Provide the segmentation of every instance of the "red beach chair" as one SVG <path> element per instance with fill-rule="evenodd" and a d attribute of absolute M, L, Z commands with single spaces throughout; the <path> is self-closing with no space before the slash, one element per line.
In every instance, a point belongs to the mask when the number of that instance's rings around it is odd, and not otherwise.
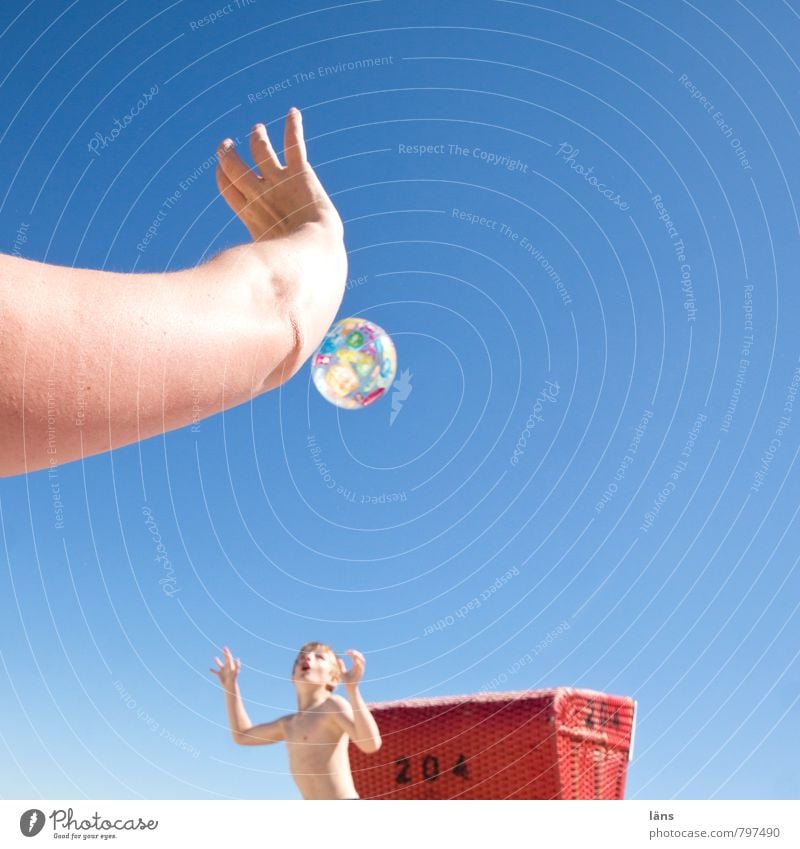
<path fill-rule="evenodd" d="M 378 752 L 367 756 L 350 743 L 350 759 L 356 787 L 362 798 L 403 799 L 622 799 L 632 746 L 635 706 L 632 698 L 570 688 L 498 693 L 420 699 L 370 704 L 384 743 Z"/>

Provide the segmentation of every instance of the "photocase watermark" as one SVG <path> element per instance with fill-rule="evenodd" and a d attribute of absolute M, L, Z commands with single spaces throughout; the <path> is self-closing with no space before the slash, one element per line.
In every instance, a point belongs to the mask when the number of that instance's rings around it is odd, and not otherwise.
<path fill-rule="evenodd" d="M 467 222 L 471 225 L 481 227 L 495 231 L 498 231 L 498 225 L 502 228 L 506 226 L 497 220 L 469 211 L 453 208 L 451 214 L 452 217 L 458 220 Z"/>
<path fill-rule="evenodd" d="M 200 756 L 200 752 L 195 747 L 163 726 L 137 703 L 121 681 L 114 681 L 114 687 L 127 709 L 136 713 L 137 718 L 144 722 L 148 729 L 168 742 L 186 752 L 196 759 Z"/>
<path fill-rule="evenodd" d="M 680 284 L 684 299 L 683 305 L 687 318 L 687 323 L 693 323 L 696 318 L 696 306 L 692 280 L 692 271 L 691 266 L 686 259 L 684 242 L 674 224 L 669 212 L 664 205 L 660 193 L 652 196 L 652 201 L 656 209 L 659 218 L 663 223 L 672 241 L 676 260 L 680 267 Z"/>
<path fill-rule="evenodd" d="M 219 160 L 218 155 L 215 153 L 205 159 L 188 174 L 178 182 L 178 186 L 181 192 L 186 192 L 208 171 L 212 168 L 215 168 Z M 238 136 L 232 140 L 232 150 L 241 145 L 241 140 Z"/>
<path fill-rule="evenodd" d="M 353 278 L 348 279 L 346 285 L 346 290 L 351 290 L 360 287 L 368 282 L 368 275 L 360 275 L 360 276 Z"/>
<path fill-rule="evenodd" d="M 632 465 L 649 422 L 653 415 L 652 411 L 645 409 L 637 426 L 634 428 L 631 440 L 628 445 L 625 453 L 612 479 L 607 485 L 595 507 L 595 513 L 599 515 L 607 504 L 611 501 L 617 492 L 620 484 L 625 478 L 628 468 Z"/>
<path fill-rule="evenodd" d="M 698 413 L 692 426 L 687 435 L 687 439 L 681 451 L 679 460 L 675 463 L 667 481 L 654 498 L 652 508 L 645 513 L 640 530 L 646 533 L 652 526 L 664 505 L 675 491 L 681 477 L 687 468 L 689 459 L 693 451 L 702 428 L 707 419 L 706 414 Z"/>
<path fill-rule="evenodd" d="M 114 126 L 107 134 L 97 131 L 88 143 L 88 150 L 99 158 L 101 149 L 104 150 L 116 141 L 119 136 L 147 106 L 159 92 L 158 84 L 154 84 L 149 91 L 143 93 L 134 106 L 123 116 L 122 120 L 114 117 Z"/>
<path fill-rule="evenodd" d="M 29 809 L 22 814 L 20 818 L 20 831 L 25 836 L 32 837 L 37 835 L 43 828 L 46 820 L 44 812 L 39 809 Z"/>
<path fill-rule="evenodd" d="M 413 389 L 411 382 L 413 375 L 407 368 L 401 374 L 399 378 L 394 381 L 393 387 L 390 416 L 390 426 L 394 424 L 395 420 L 402 410 L 404 404 L 408 399 Z"/>
<path fill-rule="evenodd" d="M 19 258 L 23 258 L 21 251 L 22 246 L 26 244 L 28 240 L 28 236 L 29 224 L 25 222 L 21 222 L 17 229 L 10 254 Z"/>
<path fill-rule="evenodd" d="M 156 830 L 160 821 L 151 819 L 145 820 L 141 818 L 118 818 L 114 819 L 104 818 L 97 810 L 88 818 L 76 819 L 74 809 L 70 807 L 66 809 L 54 809 L 45 817 L 44 812 L 38 809 L 31 809 L 24 812 L 20 819 L 20 832 L 27 837 L 37 836 L 43 828 L 47 818 L 52 821 L 53 838 L 70 839 L 99 839 L 104 840 L 117 838 L 116 832 Z M 59 828 L 65 833 L 58 833 Z"/>
<path fill-rule="evenodd" d="M 542 269 L 552 281 L 564 306 L 569 306 L 572 302 L 570 295 L 559 275 L 542 252 L 527 236 L 519 234 L 506 225 L 501 225 L 500 233 L 514 242 L 535 261 L 540 265 Z"/>
<path fill-rule="evenodd" d="M 347 72 L 366 70 L 392 65 L 394 56 L 387 56 L 369 57 L 327 65 L 318 66 L 314 69 L 298 72 L 268 85 L 258 91 L 247 94 L 248 103 L 254 103 L 264 99 L 268 99 L 281 92 L 304 84 Z"/>
<path fill-rule="evenodd" d="M 21 250 L 28 240 L 28 235 L 29 223 L 22 221 L 19 225 L 17 229 L 10 253 L 17 258 L 24 258 Z M 0 354 L 1 354 L 5 339 L 6 327 L 6 313 L 3 302 L 0 302 Z"/>
<path fill-rule="evenodd" d="M 570 629 L 570 623 L 565 620 L 547 633 L 536 645 L 519 658 L 504 671 L 490 681 L 478 688 L 477 692 L 493 691 L 506 685 L 511 678 L 531 663 L 546 650 L 564 633 Z"/>
<path fill-rule="evenodd" d="M 163 223 L 169 214 L 186 192 L 188 192 L 197 181 L 218 163 L 218 155 L 215 153 L 206 158 L 188 174 L 178 182 L 178 187 L 162 201 L 157 213 L 142 238 L 137 244 L 138 253 L 144 253 L 157 235 Z M 233 141 L 234 148 L 240 144 L 240 138 L 236 137 Z"/>
<path fill-rule="evenodd" d="M 164 574 L 158 581 L 164 594 L 171 597 L 180 591 L 178 587 L 173 566 L 169 558 L 156 522 L 149 507 L 143 505 L 142 512 L 146 526 L 153 539 L 156 550 L 155 562 L 161 564 Z"/>
<path fill-rule="evenodd" d="M 759 492 L 767 476 L 773 461 L 782 444 L 786 432 L 791 424 L 794 404 L 800 384 L 800 366 L 797 366 L 794 370 L 790 381 L 786 388 L 786 393 L 781 415 L 778 420 L 772 437 L 761 457 L 759 468 L 753 475 L 753 480 L 750 487 L 750 491 L 755 493 Z"/>
<path fill-rule="evenodd" d="M 743 170 L 753 170 L 749 161 L 747 152 L 732 126 L 726 122 L 721 111 L 716 110 L 714 106 L 703 93 L 684 72 L 678 79 L 682 86 L 691 93 L 691 97 L 709 114 L 723 136 L 729 140 L 730 146 L 733 150 L 739 163 Z"/>
<path fill-rule="evenodd" d="M 536 399 L 523 429 L 518 439 L 509 461 L 512 466 L 516 466 L 525 452 L 528 440 L 537 425 L 544 422 L 543 412 L 546 404 L 551 403 L 556 403 L 560 390 L 558 382 L 546 380 L 545 385 Z"/>
<path fill-rule="evenodd" d="M 88 376 L 87 365 L 82 341 L 79 348 L 79 354 L 78 365 L 75 373 L 76 389 L 76 404 L 74 424 L 77 428 L 81 428 L 85 425 L 86 403 L 86 392 L 88 380 Z"/>
<path fill-rule="evenodd" d="M 382 505 L 408 501 L 405 490 L 375 494 L 361 493 L 338 484 L 332 472 L 323 458 L 323 452 L 316 439 L 315 434 L 308 434 L 307 439 L 307 446 L 313 462 L 321 478 L 324 488 L 333 491 L 350 503 L 373 505 Z"/>
<path fill-rule="evenodd" d="M 513 172 L 527 174 L 531 173 L 528 163 L 507 154 L 490 151 L 480 147 L 463 146 L 456 143 L 440 143 L 416 144 L 398 143 L 398 154 L 418 157 L 435 156 L 451 156 L 474 159 L 487 165 L 504 169 Z"/>
<path fill-rule="evenodd" d="M 49 464 L 48 477 L 52 506 L 54 513 L 54 528 L 60 530 L 64 528 L 64 506 L 62 501 L 58 470 L 56 430 L 56 425 L 58 414 L 58 410 L 55 386 L 55 382 L 52 378 L 48 378 L 46 386 L 47 429 L 46 450 Z"/>
<path fill-rule="evenodd" d="M 181 197 L 181 192 L 178 188 L 174 193 L 166 198 L 161 204 L 155 217 L 149 226 L 142 239 L 137 244 L 137 249 L 141 254 L 145 251 L 157 234 L 163 222 L 166 218 L 168 214 Z"/>
<path fill-rule="evenodd" d="M 488 229 L 497 232 L 516 244 L 537 262 L 553 282 L 563 305 L 568 307 L 572 302 L 571 297 L 559 275 L 539 248 L 526 236 L 521 234 L 504 222 L 470 211 L 452 208 L 451 217 L 474 226 Z"/>
<path fill-rule="evenodd" d="M 753 285 L 745 283 L 743 308 L 744 314 L 744 330 L 737 373 L 729 401 L 719 430 L 728 434 L 746 379 L 746 374 L 751 364 L 751 349 L 754 342 L 752 300 Z"/>
<path fill-rule="evenodd" d="M 600 182 L 594 174 L 594 165 L 586 168 L 576 161 L 581 150 L 566 142 L 562 142 L 555 153 L 574 171 L 581 176 L 612 204 L 623 211 L 629 209 L 629 204 L 622 199 L 620 195 L 611 188 L 607 188 L 605 184 Z"/>
<path fill-rule="evenodd" d="M 195 31 L 214 24 L 219 20 L 224 18 L 235 11 L 248 7 L 255 4 L 256 0 L 233 0 L 217 10 L 206 15 L 201 18 L 190 21 L 188 26 L 191 31 Z"/>
<path fill-rule="evenodd" d="M 203 416 L 203 410 L 200 402 L 201 398 L 201 394 L 199 377 L 200 373 L 199 368 L 196 364 L 192 369 L 191 378 L 192 416 L 191 433 L 199 433 L 201 429 L 200 422 Z"/>
<path fill-rule="evenodd" d="M 514 577 L 519 575 L 519 569 L 515 566 L 508 570 L 478 595 L 458 609 L 454 615 L 449 615 L 440 619 L 435 623 L 425 626 L 422 636 L 427 636 L 436 631 L 442 631 L 454 624 L 457 619 L 463 619 L 473 611 L 481 607 L 483 603 L 489 600 L 497 591 L 508 583 Z"/>

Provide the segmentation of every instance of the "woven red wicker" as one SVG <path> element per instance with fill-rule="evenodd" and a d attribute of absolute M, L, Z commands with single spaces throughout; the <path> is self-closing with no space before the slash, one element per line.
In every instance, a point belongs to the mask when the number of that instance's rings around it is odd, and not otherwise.
<path fill-rule="evenodd" d="M 350 759 L 356 787 L 361 798 L 424 799 L 623 799 L 635 708 L 633 699 L 586 690 L 560 689 L 483 694 L 370 704 L 384 743 L 378 752 L 367 756 L 350 743 Z"/>

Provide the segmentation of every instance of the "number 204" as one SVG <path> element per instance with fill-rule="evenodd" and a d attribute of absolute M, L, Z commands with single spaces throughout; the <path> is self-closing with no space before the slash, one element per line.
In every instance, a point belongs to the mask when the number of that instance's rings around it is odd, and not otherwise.
<path fill-rule="evenodd" d="M 441 775 L 439 758 L 433 755 L 427 754 L 419 759 L 422 780 L 436 781 Z M 395 776 L 395 783 L 400 785 L 410 783 L 416 779 L 411 770 L 413 766 L 411 758 L 402 757 L 395 760 L 397 770 Z M 467 758 L 462 752 L 449 770 L 454 775 L 466 781 L 469 777 Z"/>

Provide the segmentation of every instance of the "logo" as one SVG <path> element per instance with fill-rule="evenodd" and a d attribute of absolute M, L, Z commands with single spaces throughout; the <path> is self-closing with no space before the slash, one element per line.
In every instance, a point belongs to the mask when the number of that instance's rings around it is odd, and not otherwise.
<path fill-rule="evenodd" d="M 40 809 L 31 809 L 24 812 L 20 818 L 20 828 L 21 832 L 24 836 L 31 837 L 38 835 L 44 826 L 45 822 L 45 815 Z"/>
<path fill-rule="evenodd" d="M 401 373 L 399 378 L 393 383 L 392 404 L 390 419 L 390 426 L 392 425 L 402 409 L 403 403 L 407 400 L 411 393 L 413 388 L 411 383 L 412 373 L 407 369 Z"/>

